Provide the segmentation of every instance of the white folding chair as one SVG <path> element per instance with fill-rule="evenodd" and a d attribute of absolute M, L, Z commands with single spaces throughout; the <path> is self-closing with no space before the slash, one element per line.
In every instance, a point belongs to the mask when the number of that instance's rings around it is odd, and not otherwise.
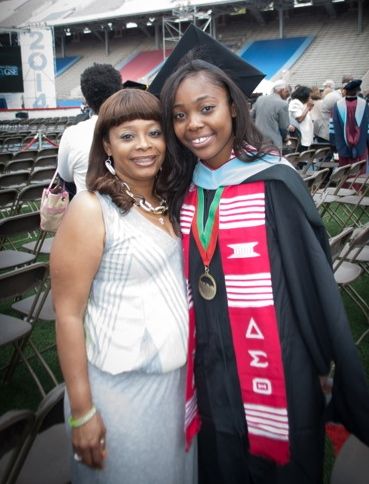
<path fill-rule="evenodd" d="M 368 303 L 359 293 L 352 284 L 362 276 L 363 269 L 360 264 L 356 263 L 356 259 L 362 250 L 369 242 L 369 223 L 361 228 L 356 230 L 339 255 L 335 260 L 333 264 L 334 276 L 337 283 L 342 289 L 360 309 L 369 323 L 369 307 Z M 356 342 L 358 345 L 369 331 L 368 328 L 360 337 Z"/>
<path fill-rule="evenodd" d="M 313 198 L 317 192 L 320 188 L 326 179 L 329 175 L 329 170 L 330 169 L 327 168 L 320 170 L 312 173 L 312 174 L 308 176 L 303 178 L 304 181 L 309 190 Z"/>
<path fill-rule="evenodd" d="M 331 475 L 330 484 L 368 484 L 369 468 L 369 448 L 359 440 L 355 436 L 351 434 L 343 445 L 338 454 L 334 463 Z"/>

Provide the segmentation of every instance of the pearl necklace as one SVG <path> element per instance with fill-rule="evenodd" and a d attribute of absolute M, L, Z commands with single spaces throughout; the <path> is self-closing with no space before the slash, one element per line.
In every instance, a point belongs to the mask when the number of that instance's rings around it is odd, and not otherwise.
<path fill-rule="evenodd" d="M 160 197 L 160 204 L 155 207 L 149 202 L 141 195 L 137 195 L 131 192 L 129 185 L 127 183 L 120 180 L 124 193 L 128 195 L 133 201 L 134 205 L 139 207 L 145 211 L 149 213 L 153 213 L 155 215 L 160 215 L 159 220 L 160 224 L 164 225 L 165 222 L 164 217 L 168 211 L 168 206 L 166 200 Z"/>

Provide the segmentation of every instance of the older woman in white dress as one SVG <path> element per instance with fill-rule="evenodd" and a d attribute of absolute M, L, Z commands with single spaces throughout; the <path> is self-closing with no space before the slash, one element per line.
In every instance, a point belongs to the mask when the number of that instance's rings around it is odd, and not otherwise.
<path fill-rule="evenodd" d="M 56 236 L 51 256 L 52 291 L 55 304 L 58 354 L 67 389 L 65 408 L 73 449 L 72 483 L 171 484 L 191 484 L 197 481 L 193 447 L 187 454 L 184 448 L 184 387 L 188 332 L 188 309 L 182 269 L 181 246 L 170 219 L 164 193 L 158 185 L 165 186 L 165 180 L 157 180 L 165 158 L 166 146 L 161 126 L 161 108 L 158 100 L 148 92 L 128 88 L 111 96 L 101 107 L 95 130 L 87 176 L 88 191 L 78 194 L 72 202 Z"/>

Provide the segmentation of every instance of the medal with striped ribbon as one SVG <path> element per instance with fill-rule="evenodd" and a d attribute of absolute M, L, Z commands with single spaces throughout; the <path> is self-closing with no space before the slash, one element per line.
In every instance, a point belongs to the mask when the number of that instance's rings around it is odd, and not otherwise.
<path fill-rule="evenodd" d="M 209 271 L 209 265 L 214 254 L 218 236 L 219 226 L 219 207 L 220 199 L 225 187 L 219 187 L 216 191 L 210 206 L 208 216 L 204 225 L 204 192 L 202 188 L 198 186 L 196 209 L 192 224 L 192 232 L 202 260 L 204 264 L 204 272 L 200 275 L 198 283 L 198 290 L 203 299 L 208 300 L 212 300 L 216 296 L 217 290 L 217 284 L 215 279 Z"/>

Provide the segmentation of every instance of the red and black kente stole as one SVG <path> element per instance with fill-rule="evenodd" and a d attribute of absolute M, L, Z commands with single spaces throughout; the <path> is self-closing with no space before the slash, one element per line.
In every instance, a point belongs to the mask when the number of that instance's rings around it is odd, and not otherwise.
<path fill-rule="evenodd" d="M 194 375 L 194 360 L 196 348 L 195 319 L 192 291 L 199 291 L 204 304 L 210 304 L 214 294 L 213 281 L 205 279 L 203 295 L 201 285 L 191 288 L 189 282 L 189 240 L 192 232 L 204 264 L 204 275 L 209 274 L 210 260 L 218 240 L 224 274 L 228 311 L 247 427 L 251 454 L 271 459 L 279 464 L 286 464 L 289 460 L 289 427 L 284 372 L 276 313 L 274 303 L 265 219 L 265 189 L 263 181 L 226 187 L 216 192 L 214 205 L 210 207 L 208 219 L 204 225 L 203 213 L 202 190 L 191 185 L 181 210 L 181 226 L 190 313 L 189 344 L 186 396 L 186 416 L 185 425 L 187 448 L 200 427 L 200 419 L 197 408 Z"/>

